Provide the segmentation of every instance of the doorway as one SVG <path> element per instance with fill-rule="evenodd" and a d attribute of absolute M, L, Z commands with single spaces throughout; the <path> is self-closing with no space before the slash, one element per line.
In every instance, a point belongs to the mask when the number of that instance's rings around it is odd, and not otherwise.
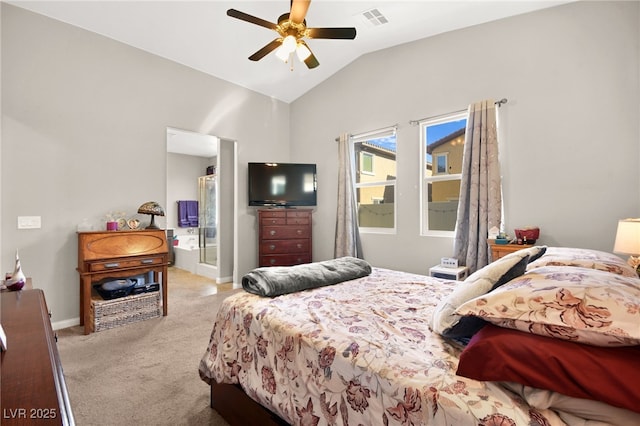
<path fill-rule="evenodd" d="M 235 248 L 235 233 L 236 141 L 185 130 L 167 127 L 167 229 L 173 233 L 174 265 L 179 268 L 200 275 L 215 279 L 218 284 L 233 281 L 236 261 L 234 254 Z M 184 212 L 178 212 L 179 205 L 193 205 L 197 205 L 198 223 L 184 221 Z"/>

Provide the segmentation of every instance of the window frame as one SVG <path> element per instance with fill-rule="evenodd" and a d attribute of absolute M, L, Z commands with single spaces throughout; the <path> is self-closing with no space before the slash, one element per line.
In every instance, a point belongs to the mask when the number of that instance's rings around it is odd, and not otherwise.
<path fill-rule="evenodd" d="M 375 139 L 393 136 L 396 138 L 396 179 L 376 181 L 361 183 L 356 183 L 356 174 L 354 173 L 352 185 L 353 183 L 354 194 L 358 194 L 358 189 L 377 186 L 392 186 L 394 195 L 393 226 L 389 228 L 375 227 L 364 227 L 358 224 L 360 233 L 379 234 L 396 234 L 397 226 L 397 187 L 398 155 L 397 126 L 392 126 L 372 131 L 349 136 L 350 140 L 352 157 L 352 163 L 355 167 L 357 163 L 355 155 L 356 153 L 355 147 L 356 143 L 360 143 Z M 372 158 L 372 170 L 374 170 L 375 158 Z M 376 173 L 372 173 L 362 172 L 367 175 L 373 175 Z M 356 198 L 356 204 L 358 203 Z"/>
<path fill-rule="evenodd" d="M 445 114 L 430 119 L 426 119 L 419 122 L 420 135 L 419 139 L 420 147 L 419 165 L 420 173 L 420 236 L 433 237 L 445 237 L 454 238 L 457 226 L 457 220 L 453 231 L 433 230 L 429 229 L 429 210 L 428 190 L 429 184 L 436 182 L 453 181 L 462 181 L 462 173 L 449 173 L 449 152 L 438 154 L 446 157 L 446 169 L 444 173 L 434 173 L 434 160 L 432 155 L 431 167 L 432 165 L 432 176 L 427 175 L 427 153 L 426 128 L 430 126 L 466 119 L 468 120 L 468 110 L 454 112 Z"/>

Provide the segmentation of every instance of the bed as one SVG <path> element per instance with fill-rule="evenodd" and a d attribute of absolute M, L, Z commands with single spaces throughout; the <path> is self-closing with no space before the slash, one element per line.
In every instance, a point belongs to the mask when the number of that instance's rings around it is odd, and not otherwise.
<path fill-rule="evenodd" d="M 211 405 L 232 424 L 364 425 L 563 425 L 640 424 L 640 374 L 634 364 L 640 357 L 640 281 L 634 269 L 617 256 L 592 250 L 536 246 L 508 255 L 469 276 L 463 283 L 375 267 L 367 276 L 268 298 L 242 291 L 227 298 L 219 310 L 208 345 L 199 365 L 200 378 L 211 386 Z"/>

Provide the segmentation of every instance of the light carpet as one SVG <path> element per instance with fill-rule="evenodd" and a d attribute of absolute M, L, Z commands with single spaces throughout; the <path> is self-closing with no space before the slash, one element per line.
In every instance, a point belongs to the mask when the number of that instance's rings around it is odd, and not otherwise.
<path fill-rule="evenodd" d="M 58 330 L 58 347 L 75 420 L 78 425 L 204 425 L 225 426 L 229 424 L 209 406 L 209 386 L 200 379 L 198 373 L 199 362 L 205 351 L 218 308 L 223 299 L 240 290 L 231 290 L 231 284 L 216 285 L 215 281 L 175 268 L 169 268 L 168 281 L 168 316 L 156 318 L 90 334 L 85 336 L 80 326 Z"/>

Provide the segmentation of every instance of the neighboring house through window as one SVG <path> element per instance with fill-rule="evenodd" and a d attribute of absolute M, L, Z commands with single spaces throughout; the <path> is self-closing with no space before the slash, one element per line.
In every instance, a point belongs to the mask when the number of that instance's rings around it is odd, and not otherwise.
<path fill-rule="evenodd" d="M 467 117 L 468 112 L 464 111 L 421 121 L 420 126 L 421 160 L 421 235 L 440 236 L 454 236 L 459 199 L 462 168 L 462 158 L 464 147 Z"/>
<path fill-rule="evenodd" d="M 361 232 L 377 232 L 390 233 L 395 232 L 396 225 L 395 220 L 396 215 L 395 208 L 396 164 L 396 130 L 394 126 L 376 131 L 352 136 L 355 170 L 355 187 L 359 226 Z"/>

